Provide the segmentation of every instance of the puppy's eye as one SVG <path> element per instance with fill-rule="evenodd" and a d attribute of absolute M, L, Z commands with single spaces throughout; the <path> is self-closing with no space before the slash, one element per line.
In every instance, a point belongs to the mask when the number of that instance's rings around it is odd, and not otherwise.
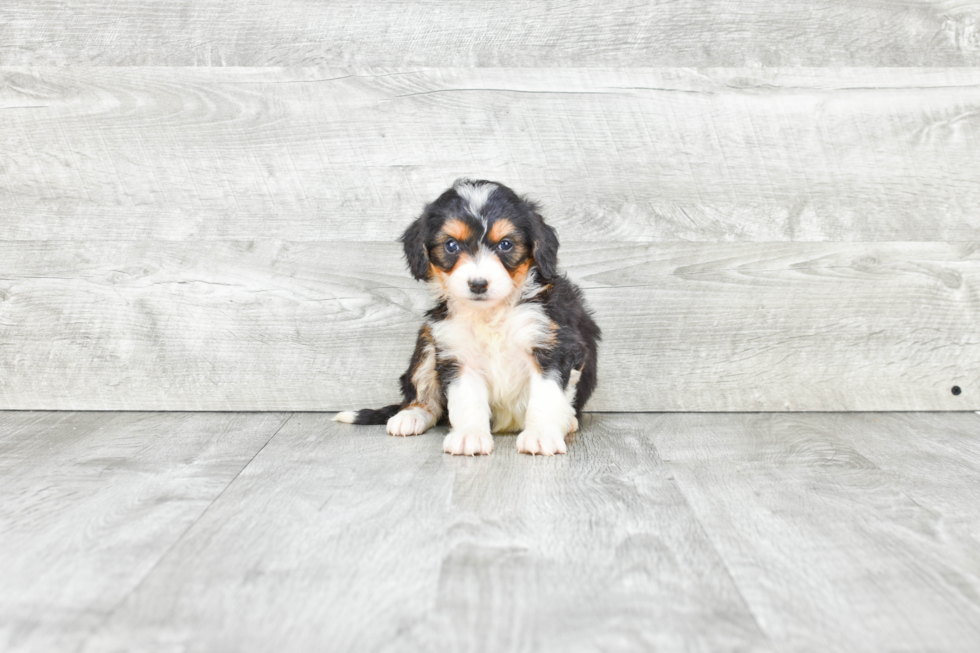
<path fill-rule="evenodd" d="M 459 251 L 459 246 L 458 242 L 454 239 L 450 239 L 445 242 L 444 247 L 447 253 L 454 254 Z"/>
<path fill-rule="evenodd" d="M 498 243 L 497 247 L 499 251 L 505 252 L 511 250 L 513 247 L 513 242 L 507 239 L 503 239 Z"/>

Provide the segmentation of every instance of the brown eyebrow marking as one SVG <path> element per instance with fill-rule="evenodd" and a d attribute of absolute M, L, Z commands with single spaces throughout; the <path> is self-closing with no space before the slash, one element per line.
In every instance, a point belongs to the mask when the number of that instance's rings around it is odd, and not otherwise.
<path fill-rule="evenodd" d="M 465 241 L 471 237 L 472 231 L 468 225 L 461 220 L 457 219 L 453 219 L 448 221 L 447 221 L 443 228 L 443 232 L 459 241 Z"/>
<path fill-rule="evenodd" d="M 489 238 L 492 242 L 496 242 L 502 239 L 514 230 L 514 224 L 509 220 L 505 218 L 496 221 L 491 228 L 489 234 Z"/>

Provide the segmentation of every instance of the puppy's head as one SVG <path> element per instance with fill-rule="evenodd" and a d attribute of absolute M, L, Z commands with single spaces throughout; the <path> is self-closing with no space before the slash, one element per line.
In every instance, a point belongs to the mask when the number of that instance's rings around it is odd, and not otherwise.
<path fill-rule="evenodd" d="M 416 279 L 425 279 L 436 282 L 445 296 L 468 304 L 490 306 L 509 296 L 521 286 L 532 269 L 536 269 L 539 280 L 547 282 L 556 276 L 558 240 L 554 230 L 544 222 L 533 203 L 517 195 L 508 187 L 490 181 L 461 179 L 425 208 L 422 214 L 406 231 L 401 238 L 410 270 Z"/>

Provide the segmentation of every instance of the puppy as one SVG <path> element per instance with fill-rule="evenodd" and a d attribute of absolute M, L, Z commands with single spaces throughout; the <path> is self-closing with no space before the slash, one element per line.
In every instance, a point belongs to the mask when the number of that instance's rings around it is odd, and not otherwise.
<path fill-rule="evenodd" d="M 584 304 L 581 290 L 556 270 L 559 241 L 553 228 L 545 224 L 536 205 L 500 183 L 461 179 L 426 208 L 401 237 L 410 272 L 417 280 L 426 280 L 438 304 L 426 313 L 408 370 L 400 377 L 403 402 L 383 408 L 340 412 L 334 420 L 354 424 L 386 424 L 389 435 L 420 435 L 447 415 L 452 428 L 442 444 L 445 452 L 456 455 L 490 454 L 495 444 L 491 432 L 520 432 L 516 442 L 519 452 L 545 455 L 566 454 L 565 435 L 576 430 L 582 409 L 596 386 L 596 357 L 600 331 Z"/>

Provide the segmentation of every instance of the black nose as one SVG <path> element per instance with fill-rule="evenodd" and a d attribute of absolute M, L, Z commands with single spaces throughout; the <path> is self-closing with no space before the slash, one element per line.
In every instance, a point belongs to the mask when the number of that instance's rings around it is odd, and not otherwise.
<path fill-rule="evenodd" d="M 476 279 L 471 279 L 468 283 L 471 291 L 475 294 L 482 294 L 486 292 L 488 287 L 488 283 L 487 280 L 480 278 Z"/>

